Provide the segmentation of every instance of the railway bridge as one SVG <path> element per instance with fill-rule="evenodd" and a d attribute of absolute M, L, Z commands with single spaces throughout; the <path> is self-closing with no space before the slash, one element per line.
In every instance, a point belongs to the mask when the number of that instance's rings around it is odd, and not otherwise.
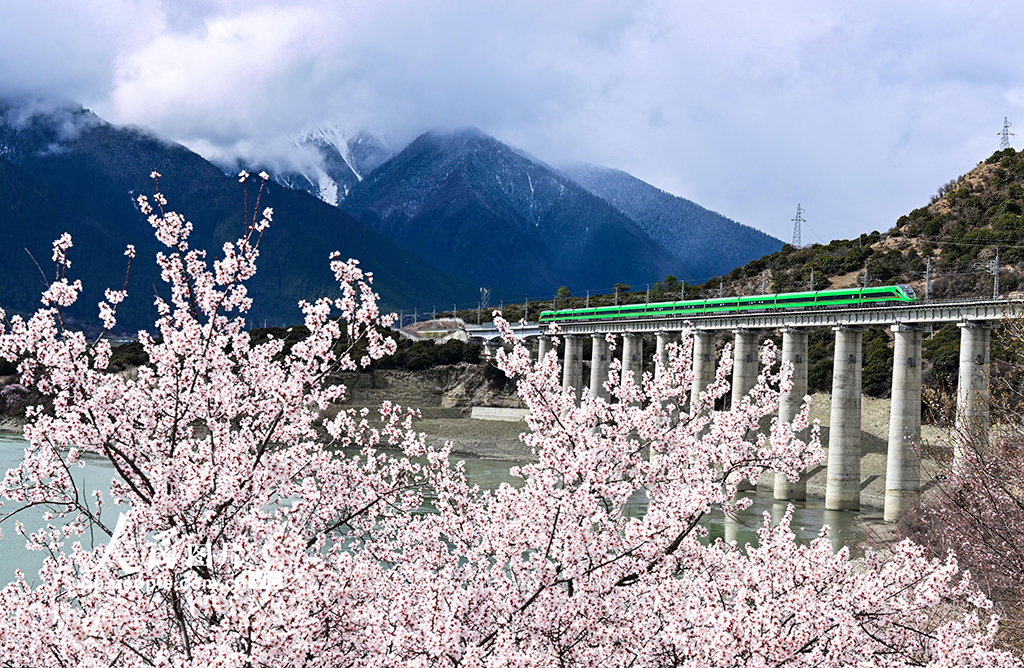
<path fill-rule="evenodd" d="M 988 396 L 991 329 L 1014 310 L 1005 299 L 824 308 L 788 312 L 784 310 L 671 317 L 644 317 L 561 324 L 564 387 L 608 398 L 602 384 L 608 376 L 610 360 L 606 335 L 621 335 L 622 374 L 641 375 L 643 336 L 653 334 L 656 341 L 655 370 L 667 361 L 666 346 L 686 330 L 694 331 L 694 385 L 691 391 L 694 398 L 712 382 L 716 368 L 715 335 L 727 331 L 734 337 L 733 355 L 732 406 L 739 406 L 739 400 L 757 383 L 759 334 L 769 330 L 782 331 L 782 359 L 794 365 L 792 389 L 780 398 L 780 418 L 789 422 L 796 415 L 807 392 L 808 334 L 813 327 L 830 327 L 835 333 L 832 398 L 825 504 L 827 510 L 858 510 L 860 506 L 862 335 L 868 325 L 890 326 L 895 342 L 884 508 L 885 520 L 892 521 L 919 496 L 921 488 L 920 464 L 915 447 L 921 435 L 921 355 L 923 335 L 935 326 L 955 321 L 960 326 L 961 338 L 956 420 L 959 427 L 972 425 L 987 432 L 989 419 Z M 801 500 L 806 498 L 806 480 L 795 483 L 776 475 L 774 493 L 777 500 Z M 583 387 L 583 336 L 593 338 L 590 388 Z M 550 337 L 538 335 L 538 359 L 550 351 Z"/>

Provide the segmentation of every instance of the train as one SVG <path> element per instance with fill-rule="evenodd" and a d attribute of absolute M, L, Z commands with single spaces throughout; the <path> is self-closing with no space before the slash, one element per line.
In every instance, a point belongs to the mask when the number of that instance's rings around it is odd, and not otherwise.
<path fill-rule="evenodd" d="M 800 292 L 668 302 L 649 303 L 544 311 L 539 316 L 539 323 L 566 322 L 586 322 L 626 318 L 695 316 L 749 311 L 784 310 L 819 307 L 871 305 L 896 302 L 911 303 L 916 302 L 916 294 L 910 285 L 901 284 L 889 286 Z"/>

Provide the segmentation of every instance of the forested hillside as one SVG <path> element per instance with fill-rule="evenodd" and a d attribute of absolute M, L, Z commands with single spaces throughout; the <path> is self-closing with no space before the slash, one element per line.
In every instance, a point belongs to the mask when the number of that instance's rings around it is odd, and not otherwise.
<path fill-rule="evenodd" d="M 992 263 L 999 252 L 999 285 L 1002 295 L 1019 289 L 1024 280 L 1024 154 L 1011 148 L 997 152 L 968 173 L 940 187 L 929 203 L 899 218 L 889 231 L 862 234 L 859 238 L 797 248 L 787 245 L 782 250 L 741 266 L 725 276 L 724 294 L 748 294 L 760 290 L 762 276 L 767 279 L 768 290 L 777 292 L 803 289 L 810 285 L 812 271 L 816 288 L 863 284 L 866 269 L 869 285 L 908 283 L 914 286 L 920 297 L 924 297 L 926 272 L 930 260 L 932 281 L 931 298 L 942 299 L 992 295 L 993 285 Z M 718 292 L 718 278 L 706 283 L 706 290 Z"/>
<path fill-rule="evenodd" d="M 714 278 L 687 295 L 692 297 L 717 295 L 720 288 L 725 295 L 760 293 L 763 284 L 770 293 L 808 289 L 813 278 L 815 289 L 863 285 L 866 271 L 868 285 L 910 283 L 921 300 L 926 296 L 926 275 L 930 264 L 932 300 L 977 297 L 991 298 L 993 291 L 993 268 L 998 250 L 999 293 L 1004 297 L 1024 286 L 1024 153 L 1009 149 L 997 152 L 968 173 L 943 184 L 927 204 L 899 218 L 889 231 L 865 233 L 858 238 L 796 248 L 788 244 L 778 251 L 740 267 L 720 279 Z M 937 331 L 924 341 L 925 379 L 935 397 L 955 387 L 958 364 L 959 334 L 954 323 Z M 889 396 L 892 358 L 891 337 L 886 328 L 873 327 L 864 335 L 864 392 L 872 396 Z M 817 361 L 808 372 L 811 391 L 831 390 L 833 337 L 823 328 L 812 334 L 810 358 Z M 997 335 L 992 348 L 996 374 L 1002 373 L 1011 354 Z"/>

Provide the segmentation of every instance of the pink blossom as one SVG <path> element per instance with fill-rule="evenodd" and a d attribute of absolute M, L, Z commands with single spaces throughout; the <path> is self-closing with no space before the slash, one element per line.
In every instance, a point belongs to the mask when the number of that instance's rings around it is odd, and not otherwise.
<path fill-rule="evenodd" d="M 664 372 L 619 384 L 620 362 L 606 385 L 614 399 L 575 398 L 561 387 L 556 353 L 535 364 L 500 317 L 495 320 L 510 350 L 497 351 L 497 364 L 516 384 L 531 413 L 526 440 L 537 460 L 517 468 L 523 484 L 484 491 L 470 487 L 448 444 L 433 448 L 414 428 L 415 412 L 384 401 L 372 423 L 368 411 L 344 410 L 345 389 L 333 376 L 394 352 L 370 277 L 356 261 L 329 255 L 339 294 L 300 305 L 309 336 L 285 353 L 283 340 L 252 343 L 243 317 L 252 304 L 244 283 L 255 274 L 260 235 L 271 224 L 269 210 L 216 258 L 188 245 L 192 226 L 180 214 L 145 211 L 165 251 L 156 256 L 168 297 L 157 298 L 159 338 L 138 332 L 151 362 L 131 378 L 104 372 L 110 344 L 61 329 L 54 307 L 0 330 L 0 356 L 18 361 L 22 382 L 48 397 L 52 409 L 30 409 L 25 456 L 0 485 L 3 500 L 46 506 L 49 525 L 23 538 L 47 556 L 35 585 L 23 576 L 0 591 L 0 653 L 6 666 L 31 666 L 487 666 L 1019 666 L 1013 657 L 994 648 L 996 619 L 954 559 L 930 560 L 912 543 L 899 543 L 887 559 L 871 554 L 855 565 L 846 550 L 834 554 L 826 537 L 798 546 L 786 518 L 776 527 L 766 519 L 755 548 L 706 543 L 699 520 L 713 508 L 733 508 L 736 486 L 766 470 L 791 476 L 823 459 L 816 429 L 803 441 L 809 403 L 791 426 L 773 421 L 767 435 L 748 437 L 776 408 L 788 371 L 764 371 L 738 412 L 715 411 L 715 401 L 727 392 L 731 358 L 726 353 L 711 386 L 690 406 L 692 339 L 669 346 Z M 85 453 L 105 458 L 116 472 L 108 490 L 87 501 L 76 486 L 70 465 L 89 465 Z M 47 303 L 71 303 L 81 287 L 62 278 L 48 289 Z M 640 518 L 624 512 L 631 496 L 646 494 L 649 510 Z M 124 294 L 110 290 L 100 307 L 105 326 Z M 768 344 L 762 358 L 771 363 L 779 352 Z"/>

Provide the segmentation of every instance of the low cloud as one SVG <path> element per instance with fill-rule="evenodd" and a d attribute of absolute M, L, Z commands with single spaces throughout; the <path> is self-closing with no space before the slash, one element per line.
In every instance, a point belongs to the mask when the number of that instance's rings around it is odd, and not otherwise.
<path fill-rule="evenodd" d="M 848 236 L 891 226 L 898 216 L 924 204 L 938 185 L 967 170 L 995 149 L 1003 116 L 1024 121 L 1024 78 L 1015 31 L 1024 9 L 1012 4 L 733 2 L 689 4 L 660 1 L 474 2 L 397 0 L 393 2 L 160 2 L 156 0 L 42 2 L 8 10 L 0 34 L 0 92 L 79 101 L 111 121 L 144 125 L 220 161 L 239 156 L 283 164 L 309 159 L 292 141 L 303 128 L 339 123 L 352 133 L 369 128 L 397 147 L 429 128 L 475 125 L 550 162 L 583 160 L 620 168 L 733 218 L 788 239 L 797 201 L 808 211 L 804 241 Z"/>

